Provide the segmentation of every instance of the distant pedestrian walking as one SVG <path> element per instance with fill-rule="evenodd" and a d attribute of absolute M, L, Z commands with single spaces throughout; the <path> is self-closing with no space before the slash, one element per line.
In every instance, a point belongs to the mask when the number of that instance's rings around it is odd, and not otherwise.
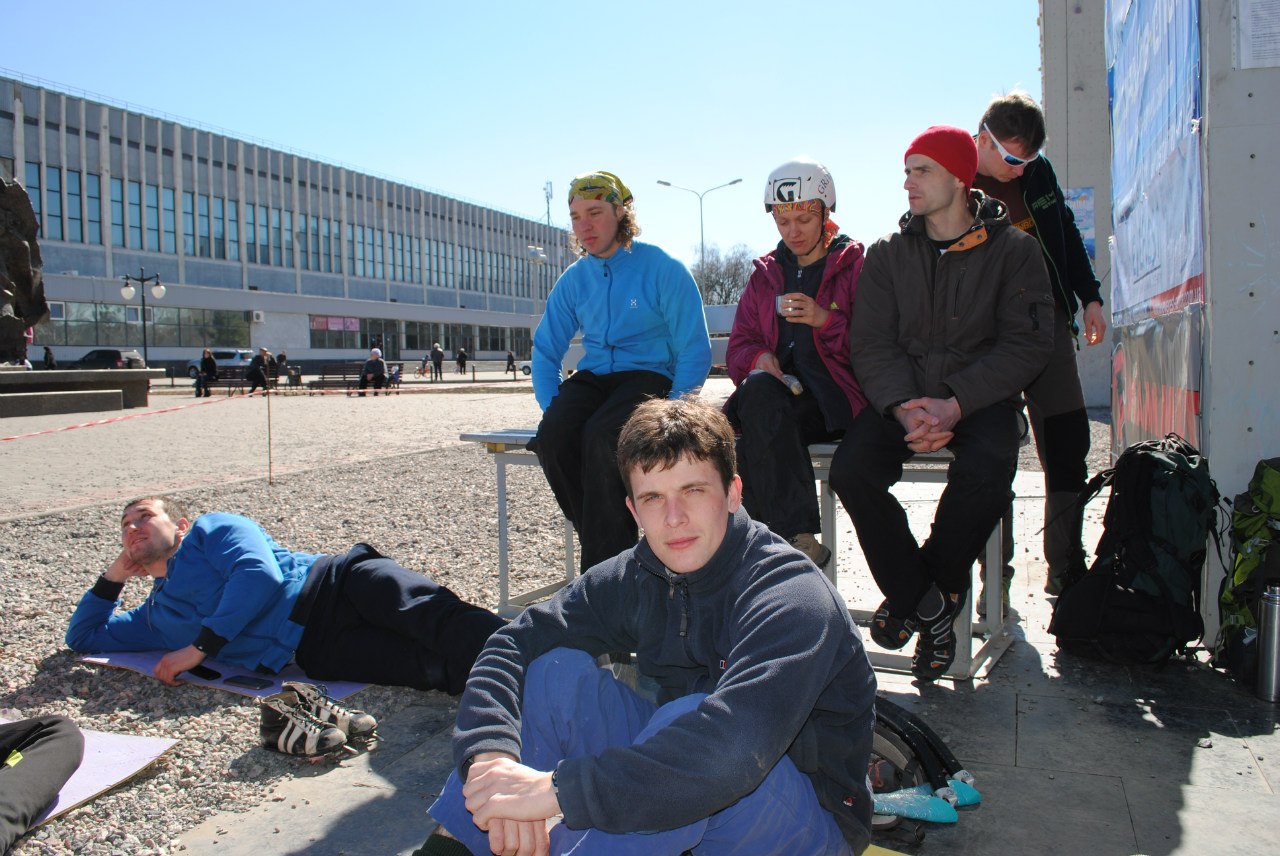
<path fill-rule="evenodd" d="M 442 366 L 444 359 L 444 352 L 440 344 L 437 342 L 433 344 L 430 356 L 432 367 L 431 381 L 443 380 Z"/>
<path fill-rule="evenodd" d="M 269 350 L 265 347 L 261 347 L 258 354 L 252 358 L 246 372 L 246 378 L 250 383 L 249 394 L 253 394 L 259 386 L 266 392 L 268 388 L 267 373 L 269 364 L 274 362 Z"/>
<path fill-rule="evenodd" d="M 464 348 L 459 347 L 456 353 L 457 373 L 460 374 L 465 374 L 466 370 L 466 365 L 468 357 L 467 353 Z"/>
<path fill-rule="evenodd" d="M 510 351 L 508 351 L 506 357 L 506 366 L 505 371 L 513 374 L 514 375 L 516 371 L 516 364 L 514 354 Z"/>

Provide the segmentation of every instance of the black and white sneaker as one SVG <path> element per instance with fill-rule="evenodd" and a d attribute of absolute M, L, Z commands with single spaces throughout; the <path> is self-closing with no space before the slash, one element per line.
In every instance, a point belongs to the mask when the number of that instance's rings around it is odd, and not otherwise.
<path fill-rule="evenodd" d="M 339 701 L 328 695 L 326 686 L 322 684 L 311 684 L 295 681 L 287 681 L 282 684 L 285 691 L 293 691 L 297 697 L 299 706 L 323 723 L 332 724 L 346 733 L 349 738 L 364 738 L 372 736 L 377 726 L 376 718 L 365 711 L 344 706 Z"/>
<path fill-rule="evenodd" d="M 260 733 L 262 745 L 266 748 L 286 754 L 301 756 L 312 756 L 327 753 L 344 745 L 348 735 L 341 729 L 320 721 L 299 704 L 297 694 L 289 689 L 263 699 L 260 703 L 261 717 Z"/>

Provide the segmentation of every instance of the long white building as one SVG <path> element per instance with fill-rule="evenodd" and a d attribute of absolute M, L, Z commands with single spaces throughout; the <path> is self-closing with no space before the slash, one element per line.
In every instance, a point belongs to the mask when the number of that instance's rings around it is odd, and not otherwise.
<path fill-rule="evenodd" d="M 166 289 L 161 299 L 146 289 L 146 336 L 151 366 L 181 365 L 207 347 L 266 347 L 303 363 L 358 359 L 375 344 L 391 359 L 418 359 L 437 341 L 451 354 L 459 347 L 478 357 L 528 356 L 532 333 L 555 279 L 573 261 L 565 229 L 235 136 L 54 88 L 44 82 L 0 77 L 0 173 L 25 185 L 39 219 L 50 320 L 37 328 L 32 360 L 49 344 L 61 362 L 72 361 L 94 347 L 142 347 L 142 295 L 123 298 L 121 276 L 159 276 Z"/>

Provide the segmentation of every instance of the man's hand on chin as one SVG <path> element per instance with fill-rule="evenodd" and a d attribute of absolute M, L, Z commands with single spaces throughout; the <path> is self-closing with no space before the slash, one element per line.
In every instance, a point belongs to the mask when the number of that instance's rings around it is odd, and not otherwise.
<path fill-rule="evenodd" d="M 125 583 L 132 577 L 149 575 L 147 569 L 133 560 L 126 549 L 122 550 L 103 575 L 109 581 L 119 583 Z"/>
<path fill-rule="evenodd" d="M 177 680 L 178 674 L 200 664 L 205 659 L 206 655 L 193 646 L 188 646 L 182 649 L 165 654 L 155 668 L 154 673 L 161 681 L 170 686 L 177 686 L 182 685 L 182 681 Z"/>

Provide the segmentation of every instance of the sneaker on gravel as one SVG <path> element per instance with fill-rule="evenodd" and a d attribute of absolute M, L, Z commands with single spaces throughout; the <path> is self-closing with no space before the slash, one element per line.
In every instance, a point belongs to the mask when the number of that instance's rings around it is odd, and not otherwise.
<path fill-rule="evenodd" d="M 953 624 L 960 607 L 958 594 L 944 594 L 934 588 L 926 594 L 917 610 L 917 617 L 920 623 L 920 635 L 912 660 L 911 673 L 922 680 L 935 681 L 942 677 L 954 661 L 956 644 Z M 927 613 L 928 617 L 920 613 Z"/>
<path fill-rule="evenodd" d="M 918 628 L 918 622 L 914 615 L 904 619 L 895 618 L 890 613 L 887 598 L 876 610 L 870 623 L 870 635 L 877 645 L 888 650 L 898 650 L 904 647 Z"/>
<path fill-rule="evenodd" d="M 370 736 L 377 727 L 377 721 L 372 715 L 362 710 L 346 707 L 337 700 L 327 694 L 327 686 L 287 680 L 283 685 L 285 692 L 291 691 L 296 694 L 298 705 L 321 722 L 334 725 L 350 738 L 361 738 Z"/>
<path fill-rule="evenodd" d="M 346 733 L 338 728 L 320 721 L 298 704 L 298 698 L 295 692 L 287 690 L 263 699 L 260 703 L 261 718 L 260 733 L 262 745 L 266 748 L 286 754 L 301 756 L 312 756 L 326 753 L 345 745 L 347 738 Z"/>
<path fill-rule="evenodd" d="M 825 569 L 831 558 L 831 551 L 823 545 L 810 533 L 801 533 L 789 539 L 791 546 L 803 553 L 820 569 Z"/>

